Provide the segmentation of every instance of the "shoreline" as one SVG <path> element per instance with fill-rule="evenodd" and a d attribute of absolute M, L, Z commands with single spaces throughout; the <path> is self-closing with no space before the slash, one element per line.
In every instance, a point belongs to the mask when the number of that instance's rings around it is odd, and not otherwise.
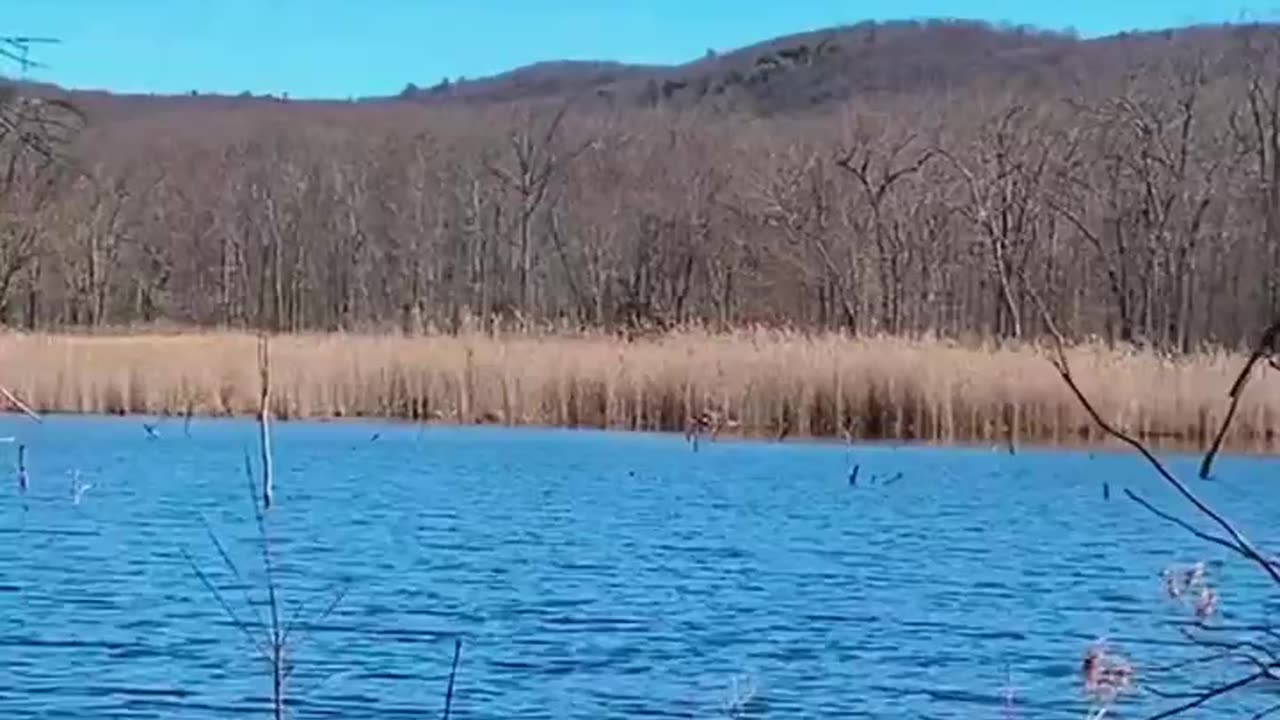
<path fill-rule="evenodd" d="M 831 436 L 792 436 L 779 440 L 757 434 L 723 433 L 714 439 L 702 437 L 700 447 L 722 444 L 738 444 L 843 448 L 852 451 L 868 448 L 891 450 L 933 449 L 1016 456 L 1025 453 L 1052 453 L 1133 455 L 1133 448 L 1110 437 L 1098 437 L 1089 441 L 1063 442 L 1056 443 L 1031 440 L 1019 442 L 1013 454 L 1003 445 L 960 440 L 950 442 L 920 439 L 878 438 L 861 438 L 851 441 Z M 289 418 L 272 418 L 272 425 L 318 424 L 323 425 L 384 425 L 403 429 L 523 431 L 575 432 L 657 436 L 677 441 L 685 440 L 683 431 L 531 424 L 511 425 L 496 423 L 477 423 L 463 424 L 442 420 L 416 420 L 386 416 L 314 416 Z M 123 422 L 140 422 L 149 418 L 182 422 L 184 415 L 131 413 L 115 414 L 50 411 L 41 413 L 42 419 L 57 418 L 92 419 Z M 1144 437 L 1143 442 L 1160 455 L 1199 459 L 1207 448 L 1183 442 Z M 1264 459 L 1280 456 L 1280 443 L 1262 444 L 1242 447 L 1224 446 L 1223 454 L 1239 458 Z M 191 415 L 193 421 L 221 421 L 256 424 L 256 413 L 231 415 Z M 0 417 L 21 421 L 25 416 L 20 412 L 0 408 Z"/>
<path fill-rule="evenodd" d="M 313 334 L 272 337 L 273 415 L 278 421 L 363 419 L 459 426 L 478 425 L 683 433 L 694 417 L 719 426 L 725 439 L 926 444 L 955 447 L 1096 448 L 1108 446 L 1051 367 L 1046 350 L 1036 345 L 962 345 L 953 341 L 787 333 L 783 331 L 747 330 L 724 334 L 684 331 L 629 342 L 604 334 L 435 335 Z M 0 336 L 0 380 L 41 414 L 247 418 L 257 412 L 259 385 L 253 334 L 197 330 Z M 1069 350 L 1074 373 L 1101 413 L 1158 449 L 1189 451 L 1206 446 L 1227 408 L 1226 391 L 1245 358 L 1225 352 L 1171 358 L 1135 351 L 1079 345 Z M 1250 386 L 1224 450 L 1268 454 L 1276 449 L 1280 407 L 1280 386 L 1261 375 Z"/>

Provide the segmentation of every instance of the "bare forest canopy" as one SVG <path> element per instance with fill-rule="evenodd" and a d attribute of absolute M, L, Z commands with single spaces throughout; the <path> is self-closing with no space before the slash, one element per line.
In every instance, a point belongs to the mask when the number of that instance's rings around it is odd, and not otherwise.
<path fill-rule="evenodd" d="M 1181 350 L 1240 343 L 1280 307 L 1280 29 L 1266 25 L 1203 27 L 1093 39 L 965 22 L 868 24 L 794 36 L 672 67 L 550 62 L 483 80 L 407 89 L 399 98 L 314 102 L 268 98 L 119 96 L 23 84 L 4 98 L 8 131 L 0 135 L 0 321 L 32 330 L 158 322 L 298 331 L 340 329 L 457 330 L 470 320 L 514 325 L 624 328 L 765 323 L 807 330 L 1020 338 L 1043 332 L 1033 294 L 1043 297 L 1067 334 Z M 39 100 L 68 99 L 86 116 L 84 129 L 54 149 L 19 140 L 43 133 L 60 107 Z"/>

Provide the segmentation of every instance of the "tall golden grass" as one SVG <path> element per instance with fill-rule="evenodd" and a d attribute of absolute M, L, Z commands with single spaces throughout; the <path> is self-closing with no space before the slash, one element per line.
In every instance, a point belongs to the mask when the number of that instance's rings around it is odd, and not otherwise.
<path fill-rule="evenodd" d="M 1100 437 L 1050 366 L 1046 350 L 1033 346 L 969 346 L 941 341 L 804 335 L 758 329 L 721 335 L 690 331 L 628 342 L 609 335 L 484 335 L 410 337 L 341 334 L 277 336 L 272 341 L 273 411 L 280 418 L 384 417 L 449 422 L 682 431 L 690 417 L 707 411 L 723 415 L 744 435 L 1003 443 L 1011 436 L 1019 442 L 1065 444 L 1096 441 Z M 90 335 L 7 335 L 0 338 L 0 379 L 41 412 L 252 415 L 257 409 L 259 387 L 254 336 L 224 331 Z M 1086 346 L 1069 350 L 1074 372 L 1101 412 L 1148 441 L 1199 445 L 1208 442 L 1226 407 L 1226 391 L 1244 358 L 1224 353 L 1172 358 Z M 1252 385 L 1227 442 L 1236 449 L 1269 449 L 1280 408 L 1280 381 L 1265 378 Z"/>

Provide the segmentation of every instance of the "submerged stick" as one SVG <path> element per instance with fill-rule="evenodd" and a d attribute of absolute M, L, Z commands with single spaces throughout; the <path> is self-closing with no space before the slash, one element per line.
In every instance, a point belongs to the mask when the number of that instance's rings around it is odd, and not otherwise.
<path fill-rule="evenodd" d="M 462 643 L 461 639 L 455 639 L 455 648 L 447 688 L 445 703 L 442 720 L 449 720 L 454 692 L 456 676 L 462 647 Z"/>
<path fill-rule="evenodd" d="M 200 518 L 213 545 L 238 586 L 244 588 L 246 604 L 257 622 L 252 625 L 241 618 L 212 580 L 183 548 L 182 553 L 196 576 L 220 605 L 224 613 L 245 636 L 270 667 L 272 716 L 276 720 L 283 720 L 288 716 L 287 687 L 296 667 L 289 659 L 292 650 L 301 640 L 292 638 L 291 633 L 299 627 L 305 603 L 298 606 L 289 618 L 285 617 L 281 586 L 277 576 L 278 566 L 273 554 L 273 545 L 269 521 L 266 511 L 272 504 L 272 459 L 269 434 L 270 398 L 269 350 L 267 337 L 263 334 L 258 336 L 258 358 L 262 384 L 258 421 L 263 483 L 260 497 L 252 465 L 251 452 L 246 447 L 243 458 L 246 486 L 258 535 L 258 542 L 265 579 L 265 603 L 255 602 L 249 595 L 247 581 L 202 514 Z M 346 595 L 344 587 L 326 607 L 316 622 L 323 622 L 336 608 Z M 264 603 L 267 610 L 266 618 L 259 608 Z M 260 627 L 260 635 L 254 632 Z"/>
<path fill-rule="evenodd" d="M 19 489 L 21 493 L 25 494 L 29 487 L 29 482 L 25 462 L 26 449 L 25 444 L 20 444 L 18 448 L 18 463 L 17 470 Z"/>
<path fill-rule="evenodd" d="M 258 362 L 261 381 L 261 391 L 258 421 L 263 480 L 262 497 L 264 510 L 268 510 L 272 507 L 274 492 L 272 460 L 269 425 L 270 421 L 270 372 L 269 341 L 265 333 L 258 336 Z"/>

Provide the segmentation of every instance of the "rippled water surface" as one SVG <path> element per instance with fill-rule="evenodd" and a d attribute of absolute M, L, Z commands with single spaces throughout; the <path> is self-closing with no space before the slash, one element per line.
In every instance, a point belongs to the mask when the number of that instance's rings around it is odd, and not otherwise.
<path fill-rule="evenodd" d="M 731 696 L 741 700 L 740 717 L 1002 718 L 1009 685 L 1017 718 L 1083 717 L 1078 666 L 1085 646 L 1103 635 L 1146 670 L 1188 655 L 1170 621 L 1184 615 L 1162 598 L 1157 573 L 1171 563 L 1228 558 L 1124 500 L 1120 489 L 1129 486 L 1172 508 L 1183 508 L 1136 460 L 1126 455 L 866 447 L 716 443 L 693 454 L 678 437 L 558 431 L 503 431 L 337 423 L 280 425 L 276 432 L 278 504 L 267 517 L 297 670 L 289 682 L 296 718 L 438 718 L 456 637 L 464 641 L 454 704 L 456 718 L 546 718 L 723 717 Z M 29 445 L 30 490 L 21 496 L 12 471 L 6 471 L 0 512 L 0 718 L 261 718 L 270 681 L 263 661 L 183 558 L 189 552 L 245 624 L 262 614 L 262 561 L 242 466 L 255 433 L 250 423 L 213 421 L 161 424 L 159 439 L 149 439 L 137 420 L 52 417 L 43 427 L 4 420 L 0 432 Z M 1269 539 L 1280 502 L 1271 461 L 1232 458 L 1221 463 L 1218 480 L 1194 485 L 1262 541 Z M 1264 587 L 1250 570 L 1230 559 L 1216 574 L 1228 615 L 1257 619 Z M 219 537 L 246 580 L 240 584 L 227 569 L 211 536 Z M 1241 669 L 1218 665 L 1200 680 L 1234 677 Z M 1144 693 L 1130 702 L 1147 710 L 1169 704 Z M 75 504 L 70 487 L 75 477 L 92 485 Z M 330 616 L 319 619 L 335 591 L 347 594 Z M 861 466 L 857 488 L 845 480 L 852 462 Z M 4 466 L 17 457 L 14 445 L 0 445 Z M 1230 717 L 1241 708 L 1224 703 L 1216 716 Z M 1194 458 L 1174 460 L 1190 476 Z"/>

